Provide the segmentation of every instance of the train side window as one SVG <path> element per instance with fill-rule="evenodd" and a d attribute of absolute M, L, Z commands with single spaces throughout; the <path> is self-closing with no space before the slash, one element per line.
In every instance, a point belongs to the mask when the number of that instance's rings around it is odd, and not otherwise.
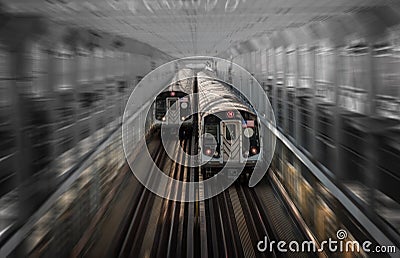
<path fill-rule="evenodd" d="M 116 59 L 117 64 L 116 75 L 121 77 L 125 76 L 124 63 L 125 65 L 125 56 L 123 52 L 117 51 L 115 55 L 116 55 L 117 61 Z"/>
<path fill-rule="evenodd" d="M 9 84 L 9 80 L 11 76 L 10 65 L 11 59 L 10 54 L 1 44 L 0 47 L 0 107 L 7 106 L 10 104 L 9 89 L 10 85 Z"/>
<path fill-rule="evenodd" d="M 106 69 L 106 74 L 108 78 L 111 78 L 115 76 L 118 72 L 118 67 L 117 58 L 115 54 L 112 50 L 106 50 L 104 54 L 104 58 Z"/>
<path fill-rule="evenodd" d="M 331 103 L 335 101 L 335 87 L 333 84 L 335 73 L 335 62 L 336 58 L 332 48 L 328 46 L 323 46 L 319 48 L 315 56 L 315 61 L 316 65 L 319 69 L 316 70 L 315 78 L 316 84 L 317 95 L 322 101 Z"/>
<path fill-rule="evenodd" d="M 273 79 L 275 76 L 275 69 L 276 71 L 275 64 L 276 66 L 275 61 L 276 57 L 275 56 L 275 50 L 273 49 L 269 49 L 268 51 L 268 55 L 267 70 L 269 79 Z"/>
<path fill-rule="evenodd" d="M 47 58 L 48 58 L 47 54 L 43 48 L 43 46 L 38 43 L 33 43 L 31 49 L 32 72 L 33 84 L 32 92 L 34 95 L 41 96 L 45 90 L 46 86 L 47 70 L 48 70 L 47 63 Z"/>
<path fill-rule="evenodd" d="M 296 50 L 292 49 L 287 51 L 286 65 L 286 86 L 289 87 L 294 87 L 296 83 L 296 80 L 297 68 L 296 64 L 297 60 L 297 54 Z"/>
<path fill-rule="evenodd" d="M 261 51 L 260 61 L 261 63 L 261 74 L 265 76 L 266 75 L 268 71 L 267 60 L 267 51 L 268 50 L 264 49 L 262 50 Z"/>
<path fill-rule="evenodd" d="M 73 54 L 67 47 L 63 45 L 59 45 L 54 52 L 55 57 L 55 61 L 57 84 L 57 88 L 60 89 L 65 89 L 70 87 L 72 83 L 73 61 Z"/>
<path fill-rule="evenodd" d="M 124 72 L 124 76 L 130 76 L 130 71 L 129 67 L 133 67 L 131 65 L 132 61 L 131 54 L 129 53 L 123 53 L 124 57 L 123 68 Z"/>
<path fill-rule="evenodd" d="M 78 58 L 78 67 L 79 65 L 78 72 L 78 80 L 81 82 L 85 82 L 89 81 L 90 73 L 90 67 L 91 63 L 90 62 L 90 52 L 82 48 L 79 48 L 77 52 Z"/>
<path fill-rule="evenodd" d="M 94 75 L 94 79 L 96 80 L 100 80 L 104 79 L 104 57 L 103 50 L 98 48 L 94 50 L 94 69 L 95 67 Z"/>
<path fill-rule="evenodd" d="M 300 66 L 299 64 L 298 70 L 300 78 L 299 82 L 299 86 L 303 88 L 309 88 L 311 87 L 312 73 L 312 63 L 311 52 L 309 49 L 305 48 L 301 48 L 299 51 L 299 57 L 298 55 L 299 61 Z"/>
<path fill-rule="evenodd" d="M 282 47 L 278 47 L 280 48 L 276 49 L 276 53 L 275 60 L 276 64 L 275 66 L 277 77 L 280 82 L 282 82 L 283 74 L 284 70 L 283 66 L 284 60 L 284 55 Z"/>

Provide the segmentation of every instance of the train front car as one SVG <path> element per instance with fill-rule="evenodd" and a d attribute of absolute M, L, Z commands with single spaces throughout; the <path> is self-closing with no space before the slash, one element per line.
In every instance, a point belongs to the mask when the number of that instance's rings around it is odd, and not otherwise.
<path fill-rule="evenodd" d="M 208 73 L 199 72 L 197 77 L 198 83 L 199 105 L 199 130 L 201 137 L 199 137 L 199 146 L 203 173 L 205 177 L 213 176 L 221 168 L 226 167 L 228 172 L 233 176 L 243 172 L 243 175 L 250 175 L 257 162 L 262 157 L 262 141 L 258 119 L 256 113 L 251 105 L 235 90 L 229 85 L 214 78 L 208 77 Z"/>
<path fill-rule="evenodd" d="M 193 89 L 195 78 L 193 69 L 184 69 L 180 69 L 175 75 L 168 87 L 156 97 L 153 115 L 154 117 L 154 123 L 156 127 L 161 127 L 161 125 L 170 133 L 174 133 L 178 132 L 178 128 L 181 127 L 179 131 L 181 139 L 190 134 L 192 127 L 193 120 L 192 111 L 193 105 L 192 105 L 190 96 L 193 92 Z"/>

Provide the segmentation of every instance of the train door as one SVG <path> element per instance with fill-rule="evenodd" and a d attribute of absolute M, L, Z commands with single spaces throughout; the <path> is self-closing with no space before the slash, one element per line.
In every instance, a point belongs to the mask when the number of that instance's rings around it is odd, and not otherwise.
<path fill-rule="evenodd" d="M 221 135 L 221 141 L 222 145 L 221 149 L 223 161 L 225 162 L 229 160 L 232 161 L 239 162 L 241 155 L 242 151 L 241 140 L 241 125 L 242 127 L 241 121 L 235 120 L 231 120 L 227 121 L 221 121 L 220 125 L 222 134 Z"/>
<path fill-rule="evenodd" d="M 180 120 L 180 110 L 178 102 L 178 98 L 174 97 L 168 97 L 167 99 L 166 97 L 167 111 L 167 124 L 179 124 Z"/>

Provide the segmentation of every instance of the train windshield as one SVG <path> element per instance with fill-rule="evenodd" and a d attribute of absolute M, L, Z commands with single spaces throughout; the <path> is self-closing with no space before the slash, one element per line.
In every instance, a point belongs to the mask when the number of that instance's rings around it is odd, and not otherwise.
<path fill-rule="evenodd" d="M 228 140 L 236 140 L 237 135 L 236 134 L 236 124 L 226 124 L 225 134 L 225 138 Z"/>
<path fill-rule="evenodd" d="M 175 105 L 177 101 L 177 99 L 175 98 L 169 98 L 168 101 L 168 105 L 170 110 L 175 110 L 177 109 L 177 105 Z"/>
<path fill-rule="evenodd" d="M 214 124 L 212 125 L 206 125 L 205 128 L 205 133 L 210 135 L 206 135 L 204 141 L 205 139 L 205 144 L 207 144 L 212 143 L 213 139 L 211 138 L 214 138 L 218 143 L 218 126 Z"/>

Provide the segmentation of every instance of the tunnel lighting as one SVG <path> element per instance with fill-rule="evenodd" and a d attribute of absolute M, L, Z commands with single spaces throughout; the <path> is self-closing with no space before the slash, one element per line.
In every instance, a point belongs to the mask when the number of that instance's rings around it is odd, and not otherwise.
<path fill-rule="evenodd" d="M 173 91 L 171 91 L 170 94 L 170 96 L 175 96 L 175 92 Z"/>
<path fill-rule="evenodd" d="M 252 147 L 251 150 L 252 155 L 253 154 L 257 154 L 258 152 L 258 148 L 256 147 Z"/>

